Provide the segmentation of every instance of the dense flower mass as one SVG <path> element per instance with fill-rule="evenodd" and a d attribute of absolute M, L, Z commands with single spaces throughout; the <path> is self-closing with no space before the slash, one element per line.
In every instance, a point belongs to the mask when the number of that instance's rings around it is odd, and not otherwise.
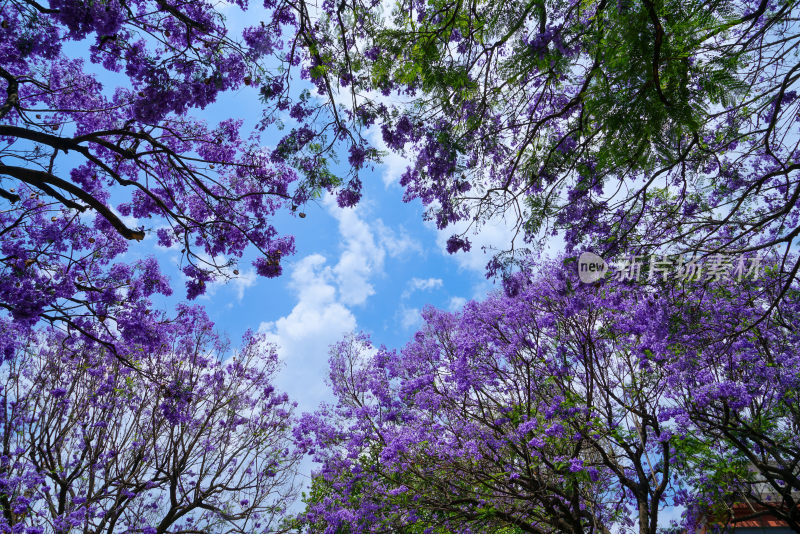
<path fill-rule="evenodd" d="M 55 331 L 19 339 L 15 359 L 4 365 L 0 386 L 2 453 L 0 460 L 0 487 L 2 491 L 0 532 L 51 533 L 85 532 L 130 533 L 222 532 L 271 533 L 294 492 L 294 467 L 299 457 L 290 444 L 292 402 L 270 384 L 278 366 L 275 350 L 256 335 L 248 335 L 231 358 L 221 361 L 230 347 L 212 332 L 213 325 L 200 309 L 184 307 L 162 332 L 158 349 L 133 343 L 133 355 L 127 366 L 109 352 L 86 345 Z"/>
<path fill-rule="evenodd" d="M 428 215 L 440 228 L 457 223 L 476 225 L 501 217 L 516 223 L 515 243 L 504 243 L 506 253 L 497 259 L 506 267 L 543 237 L 558 232 L 570 247 L 591 246 L 602 252 L 617 253 L 635 248 L 676 252 L 781 247 L 787 255 L 800 230 L 797 203 L 800 192 L 800 157 L 796 134 L 800 110 L 796 28 L 797 4 L 794 0 L 724 1 L 647 0 L 586 2 L 580 0 L 444 2 L 437 0 L 397 0 L 379 9 L 375 0 L 323 4 L 321 17 L 309 21 L 308 33 L 321 63 L 313 70 L 318 86 L 343 86 L 353 96 L 335 102 L 340 114 L 350 113 L 359 125 L 377 125 L 388 148 L 405 153 L 411 163 L 401 180 L 407 200 L 418 199 L 429 208 Z M 783 268 L 794 276 L 800 265 L 794 260 Z"/>
<path fill-rule="evenodd" d="M 519 528 L 523 532 L 654 532 L 665 526 L 662 513 L 666 505 L 685 509 L 680 527 L 693 530 L 713 517 L 725 517 L 733 502 L 759 503 L 795 528 L 799 528 L 800 450 L 795 434 L 800 422 L 800 363 L 796 325 L 800 302 L 795 291 L 784 299 L 776 314 L 748 329 L 761 310 L 759 303 L 770 302 L 769 283 L 749 283 L 732 289 L 718 283 L 682 285 L 603 282 L 600 286 L 580 285 L 573 269 L 551 264 L 542 274 L 518 274 L 515 294 L 495 294 L 482 303 L 471 302 L 458 314 L 428 308 L 424 326 L 401 351 L 373 348 L 365 336 L 350 337 L 332 349 L 330 379 L 338 402 L 303 418 L 295 433 L 321 466 L 302 521 L 312 532 L 383 532 L 404 527 L 433 532 L 485 532 Z"/>
<path fill-rule="evenodd" d="M 330 173 L 324 155 L 345 138 L 307 91 L 290 99 L 290 74 L 305 49 L 290 57 L 301 35 L 288 5 L 267 2 L 265 19 L 237 36 L 228 31 L 223 14 L 213 3 L 148 0 L 94 2 L 59 0 L 43 3 L 14 0 L 0 5 L 0 161 L 0 306 L 14 322 L 30 327 L 43 320 L 116 350 L 115 342 L 149 328 L 146 312 L 151 295 L 172 292 L 154 260 L 124 264 L 117 261 L 132 243 L 153 235 L 160 246 L 179 251 L 189 300 L 203 294 L 212 281 L 237 276 L 237 262 L 247 250 L 256 253 L 255 268 L 261 276 L 274 277 L 282 272 L 281 261 L 294 252 L 293 237 L 274 228 L 271 218 L 282 209 L 290 213 L 314 195 L 339 189 L 340 204 L 352 207 L 360 198 L 361 185 L 353 170 L 348 182 Z M 196 114 L 217 100 L 222 92 L 260 86 L 265 112 L 256 132 L 243 132 L 241 119 L 227 119 L 210 126 Z M 260 134 L 290 108 L 297 126 L 279 140 L 274 150 L 265 149 Z M 351 150 L 354 169 L 363 165 L 371 153 L 356 142 Z M 236 8 L 247 9 L 247 2 L 236 2 Z"/>
<path fill-rule="evenodd" d="M 800 74 L 797 0 L 562 0 L 445 2 L 441 0 L 265 1 L 258 19 L 234 36 L 224 13 L 249 8 L 247 0 L 7 0 L 0 3 L 0 445 L 0 534 L 120 533 L 131 534 L 314 532 L 654 534 L 723 525 L 734 519 L 773 515 L 800 533 L 800 300 L 796 240 L 800 232 Z M 295 420 L 291 401 L 272 386 L 279 358 L 264 336 L 248 333 L 236 350 L 219 337 L 202 309 L 180 304 L 172 313 L 156 310 L 152 300 L 174 291 L 155 258 L 125 254 L 145 238 L 177 253 L 188 300 L 202 296 L 214 282 L 235 277 L 246 254 L 259 277 L 280 277 L 295 239 L 274 223 L 282 213 L 306 218 L 300 206 L 329 193 L 341 209 L 354 207 L 366 192 L 362 172 L 383 156 L 375 142 L 411 161 L 399 181 L 406 202 L 420 200 L 438 230 L 453 229 L 446 252 L 470 252 L 469 229 L 511 220 L 514 238 L 486 266 L 502 280 L 502 291 L 453 313 L 426 308 L 423 328 L 400 350 L 374 347 L 367 336 L 353 334 L 331 349 L 330 382 L 336 402 Z M 723 252 L 753 261 L 773 253 L 760 276 L 735 278 L 648 275 L 579 280 L 572 255 L 588 248 L 605 257 L 677 252 L 709 263 Z M 202 111 L 236 89 L 259 97 L 265 110 L 250 133 L 235 116 L 208 125 Z M 303 452 L 318 462 L 303 513 L 286 520 Z M 552 264 L 537 260 L 528 250 L 554 234 L 564 238 L 567 259 Z M 666 509 L 680 510 L 681 518 L 666 528 Z"/>

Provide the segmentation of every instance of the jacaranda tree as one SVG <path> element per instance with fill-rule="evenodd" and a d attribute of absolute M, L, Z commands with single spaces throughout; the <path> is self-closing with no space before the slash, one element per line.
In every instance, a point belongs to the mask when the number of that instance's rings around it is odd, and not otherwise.
<path fill-rule="evenodd" d="M 688 460 L 684 475 L 693 485 L 692 505 L 694 510 L 723 523 L 734 518 L 743 519 L 773 516 L 783 520 L 794 532 L 800 532 L 800 442 L 796 439 L 800 428 L 800 358 L 796 349 L 800 344 L 797 328 L 800 310 L 797 286 L 793 286 L 770 315 L 763 315 L 782 289 L 768 281 L 743 287 L 710 287 L 688 292 L 678 298 L 668 297 L 670 316 L 668 341 L 652 349 L 653 366 L 664 367 L 668 375 L 666 384 L 677 406 L 663 411 L 663 417 L 674 417 L 681 427 L 690 429 L 680 444 Z"/>
<path fill-rule="evenodd" d="M 354 144 L 322 106 L 288 83 L 309 75 L 302 70 L 297 18 L 287 4 L 267 2 L 264 18 L 234 36 L 218 3 L 163 0 L 53 1 L 12 0 L 0 3 L 0 402 L 0 532 L 77 533 L 271 532 L 291 499 L 297 459 L 289 438 L 291 403 L 269 384 L 278 366 L 275 351 L 256 335 L 248 335 L 236 350 L 219 340 L 202 311 L 182 306 L 170 314 L 153 308 L 151 297 L 173 292 L 156 259 L 122 259 L 131 246 L 151 235 L 158 244 L 178 251 L 189 300 L 203 293 L 210 283 L 239 275 L 238 263 L 249 250 L 259 276 L 280 276 L 282 259 L 294 251 L 293 237 L 275 228 L 271 219 L 281 210 L 304 218 L 301 205 L 325 192 L 335 192 L 342 207 L 356 204 L 361 194 L 356 174 L 367 153 L 343 176 L 334 176 L 328 164 L 332 148 Z M 265 113 L 252 132 L 243 130 L 241 120 L 230 118 L 209 126 L 200 114 L 223 93 L 248 86 L 259 89 Z M 247 2 L 236 2 L 227 9 L 247 9 Z"/>
<path fill-rule="evenodd" d="M 3 367 L 0 420 L 0 532 L 33 534 L 102 533 L 247 533 L 274 532 L 281 514 L 294 498 L 297 455 L 290 443 L 292 403 L 270 384 L 279 364 L 274 348 L 255 335 L 247 335 L 231 358 L 229 345 L 213 333 L 213 325 L 200 309 L 183 307 L 177 320 L 171 322 L 160 347 L 136 346 L 133 369 L 102 349 L 81 342 L 54 330 L 28 339 Z"/>
<path fill-rule="evenodd" d="M 390 150 L 404 151 L 412 163 L 401 179 L 408 199 L 421 199 L 439 228 L 512 216 L 525 243 L 562 231 L 569 253 L 585 245 L 611 255 L 670 251 L 703 255 L 783 253 L 762 279 L 746 283 L 607 280 L 584 287 L 560 264 L 534 276 L 517 242 L 490 263 L 490 272 L 505 272 L 505 291 L 455 314 L 428 309 L 425 326 L 402 351 L 375 350 L 362 336 L 334 347 L 330 377 L 339 403 L 301 421 L 295 437 L 322 464 L 304 520 L 310 529 L 327 531 L 582 532 L 655 534 L 666 505 L 685 506 L 686 528 L 710 517 L 729 519 L 731 507 L 747 502 L 750 516 L 777 515 L 800 532 L 800 472 L 796 285 L 800 259 L 789 255 L 799 233 L 800 159 L 796 1 L 599 0 L 324 2 L 265 0 L 262 19 L 234 36 L 216 3 L 166 0 L 9 0 L 0 4 L 0 246 L 0 376 L 3 382 L 0 512 L 7 532 L 258 532 L 271 529 L 289 494 L 295 455 L 287 446 L 290 405 L 268 385 L 277 359 L 258 336 L 248 336 L 231 361 L 201 312 L 181 306 L 173 316 L 152 309 L 151 296 L 173 291 L 155 259 L 121 260 L 128 247 L 152 234 L 160 245 L 178 250 L 190 300 L 216 281 L 238 275 L 238 261 L 252 251 L 257 274 L 273 278 L 294 248 L 292 237 L 271 223 L 280 210 L 302 217 L 301 205 L 328 191 L 342 206 L 353 206 L 362 196 L 358 169 L 381 156 L 361 137 L 374 126 Z M 209 126 L 199 114 L 225 91 L 257 86 L 265 112 L 253 133 L 231 118 Z M 462 232 L 447 241 L 450 253 L 471 246 Z M 349 171 L 333 174 L 336 154 L 346 154 Z M 509 275 L 515 258 L 523 272 Z M 243 0 L 225 9 L 247 9 Z"/>
<path fill-rule="evenodd" d="M 468 304 L 459 314 L 427 309 L 424 326 L 401 352 L 373 348 L 363 336 L 349 339 L 332 348 L 330 379 L 338 403 L 304 418 L 297 431 L 321 465 L 318 484 L 303 518 L 314 532 L 385 532 L 398 523 L 411 529 L 419 522 L 427 532 L 633 532 L 655 534 L 663 523 L 665 506 L 684 507 L 682 528 L 694 529 L 705 521 L 728 521 L 734 504 L 750 503 L 746 516 L 779 515 L 797 531 L 800 452 L 791 436 L 799 426 L 797 393 L 800 379 L 796 329 L 790 328 L 798 309 L 796 291 L 785 297 L 776 312 L 743 335 L 729 335 L 755 319 L 773 296 L 762 293 L 767 279 L 730 288 L 723 284 L 619 283 L 609 280 L 597 286 L 580 285 L 573 270 L 556 265 L 539 274 L 518 274 L 506 293 Z"/>
<path fill-rule="evenodd" d="M 312 75 L 320 85 L 340 85 L 347 96 L 335 104 L 352 112 L 356 126 L 376 124 L 390 150 L 404 150 L 411 163 L 401 180 L 407 199 L 418 199 L 429 208 L 428 215 L 441 229 L 460 220 L 475 226 L 500 215 L 516 222 L 518 242 L 498 245 L 505 250 L 489 267 L 502 270 L 528 244 L 559 231 L 569 246 L 591 246 L 601 253 L 633 253 L 640 249 L 704 254 L 724 249 L 730 252 L 776 247 L 787 254 L 800 231 L 796 204 L 800 195 L 798 139 L 800 62 L 797 55 L 797 6 L 795 1 L 549 0 L 474 1 L 446 0 L 398 0 L 391 2 L 361 1 L 324 3 L 320 15 L 303 28 L 314 46 Z M 470 246 L 462 231 L 448 242 L 450 252 Z M 800 265 L 795 260 L 785 266 L 785 286 Z"/>
<path fill-rule="evenodd" d="M 190 299 L 204 292 L 209 282 L 238 276 L 237 262 L 248 249 L 256 255 L 254 265 L 259 276 L 279 276 L 282 258 L 294 251 L 293 238 L 272 226 L 271 219 L 280 209 L 304 217 L 300 205 L 328 190 L 337 193 L 340 205 L 354 205 L 361 195 L 356 173 L 365 156 L 353 164 L 350 178 L 332 175 L 326 154 L 340 141 L 351 142 L 329 115 L 298 88 L 290 92 L 289 81 L 309 75 L 299 67 L 302 52 L 295 13 L 284 3 L 267 2 L 266 19 L 236 35 L 228 31 L 222 11 L 212 2 L 176 2 L 172 0 L 51 1 L 10 0 L 0 7 L 0 99 L 0 308 L 17 323 L 30 326 L 42 320 L 121 352 L 137 332 L 150 329 L 146 312 L 148 296 L 171 291 L 154 261 L 118 262 L 119 255 L 150 233 L 160 245 L 178 249 Z M 198 111 L 213 103 L 221 93 L 247 86 L 260 87 L 265 114 L 254 132 L 242 131 L 242 122 L 231 118 L 211 126 L 196 116 Z M 281 120 L 290 131 L 264 141 L 258 134 Z M 247 2 L 239 1 L 231 9 L 247 8 Z"/>

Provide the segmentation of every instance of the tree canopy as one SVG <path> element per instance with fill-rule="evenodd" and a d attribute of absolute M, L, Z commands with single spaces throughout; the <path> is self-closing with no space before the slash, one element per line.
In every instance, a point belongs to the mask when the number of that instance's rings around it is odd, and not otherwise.
<path fill-rule="evenodd" d="M 682 528 L 692 529 L 711 519 L 724 524 L 743 501 L 750 517 L 776 516 L 800 533 L 800 376 L 796 239 L 800 233 L 798 16 L 795 0 L 516 0 L 264 1 L 263 17 L 235 35 L 220 5 L 209 0 L 5 0 L 0 6 L 0 237 L 0 532 L 57 533 L 267 532 L 292 528 L 331 532 L 658 533 L 667 507 L 683 507 Z M 500 218 L 510 220 L 516 233 L 487 264 L 489 276 L 502 274 L 503 290 L 453 313 L 427 308 L 424 326 L 401 351 L 373 347 L 367 336 L 353 335 L 332 348 L 330 381 L 337 402 L 295 421 L 290 400 L 271 386 L 279 359 L 264 337 L 249 333 L 235 351 L 222 341 L 201 309 L 179 304 L 173 312 L 154 308 L 153 298 L 173 291 L 156 258 L 123 256 L 147 236 L 178 252 L 188 300 L 202 295 L 212 282 L 239 276 L 239 262 L 249 254 L 258 275 L 277 278 L 295 247 L 291 233 L 274 222 L 282 213 L 303 219 L 303 205 L 329 193 L 345 208 L 361 201 L 361 170 L 383 156 L 374 138 L 411 161 L 400 181 L 407 201 L 420 200 L 439 230 L 455 226 L 447 251 L 470 250 L 469 232 Z M 703 259 L 725 254 L 750 259 L 773 253 L 761 276 L 747 279 L 606 278 L 584 285 L 576 278 L 574 254 L 588 248 L 606 257 L 668 253 Z M 264 109 L 251 132 L 232 116 L 208 125 L 202 113 L 227 91 L 256 88 Z M 303 515 L 280 525 L 302 451 L 319 463 Z M 536 252 L 554 235 L 565 239 L 565 257 L 553 264 L 536 259 Z M 246 0 L 224 6 L 247 10 Z"/>
<path fill-rule="evenodd" d="M 65 534 L 70 532 L 159 534 L 164 533 L 241 533 L 272 532 L 295 491 L 295 467 L 299 456 L 290 443 L 292 403 L 271 384 L 278 367 L 277 352 L 259 336 L 248 335 L 231 358 L 228 344 L 213 332 L 213 325 L 199 308 L 184 308 L 181 320 L 171 323 L 157 350 L 139 344 L 133 348 L 138 357 L 127 366 L 104 350 L 51 330 L 47 336 L 32 336 L 21 342 L 14 359 L 4 364 L 0 396 L 0 441 L 2 448 L 0 467 L 0 532 Z"/>
<path fill-rule="evenodd" d="M 361 194 L 355 164 L 346 176 L 334 176 L 329 165 L 333 147 L 347 141 L 323 107 L 310 101 L 307 93 L 290 92 L 291 71 L 301 59 L 297 18 L 288 5 L 268 2 L 268 18 L 233 36 L 221 11 L 210 2 L 137 1 L 105 2 L 13 0 L 0 4 L 0 88 L 5 94 L 0 109 L 0 233 L 2 237 L 0 305 L 16 323 L 32 325 L 42 320 L 123 352 L 114 341 L 150 327 L 145 317 L 150 295 L 172 292 L 155 261 L 118 262 L 131 242 L 141 241 L 147 233 L 156 235 L 159 245 L 179 250 L 189 300 L 203 293 L 211 281 L 238 276 L 237 262 L 247 250 L 255 252 L 254 266 L 259 276 L 274 277 L 282 273 L 281 260 L 294 251 L 293 236 L 273 226 L 272 217 L 281 210 L 303 217 L 301 205 L 327 191 L 337 192 L 341 205 L 354 205 Z M 242 120 L 230 118 L 212 126 L 196 114 L 224 92 L 247 86 L 259 87 L 265 111 L 254 132 L 242 131 Z M 260 136 L 286 111 L 297 126 L 279 136 L 272 151 Z"/>
<path fill-rule="evenodd" d="M 656 286 L 606 283 L 600 288 L 578 284 L 575 272 L 556 263 L 547 271 L 520 279 L 514 294 L 498 294 L 455 313 L 427 309 L 424 326 L 400 352 L 371 346 L 366 337 L 353 337 L 332 348 L 330 377 L 337 404 L 305 416 L 298 427 L 304 433 L 306 450 L 320 462 L 318 491 L 310 496 L 305 520 L 313 532 L 388 532 L 398 523 L 415 532 L 634 532 L 654 534 L 666 527 L 665 507 L 683 508 L 683 520 L 673 526 L 692 530 L 712 520 L 730 521 L 735 503 L 751 503 L 744 517 L 778 516 L 795 530 L 800 529 L 800 450 L 795 439 L 800 423 L 796 391 L 800 390 L 796 329 L 788 327 L 797 319 L 797 293 L 781 301 L 780 314 L 743 335 L 725 336 L 760 313 L 759 302 L 768 302 L 753 285 L 728 290 L 723 284 Z"/>
<path fill-rule="evenodd" d="M 798 37 L 795 1 L 563 1 L 531 0 L 496 2 L 436 0 L 383 2 L 329 2 L 314 26 L 309 27 L 319 63 L 312 71 L 321 84 L 338 84 L 351 94 L 338 104 L 354 113 L 355 126 L 377 124 L 388 148 L 405 152 L 411 163 L 401 180 L 407 200 L 418 199 L 429 208 L 428 215 L 441 229 L 458 222 L 477 227 L 494 217 L 511 218 L 517 231 L 513 242 L 501 247 L 491 270 L 503 269 L 551 233 L 560 233 L 570 247 L 593 246 L 599 253 L 620 254 L 636 249 L 705 255 L 722 250 L 733 252 L 778 247 L 787 257 L 800 229 L 797 219 L 798 179 Z M 447 247 L 452 251 L 468 246 L 467 232 L 457 232 Z M 797 261 L 787 261 L 785 284 L 798 271 Z"/>

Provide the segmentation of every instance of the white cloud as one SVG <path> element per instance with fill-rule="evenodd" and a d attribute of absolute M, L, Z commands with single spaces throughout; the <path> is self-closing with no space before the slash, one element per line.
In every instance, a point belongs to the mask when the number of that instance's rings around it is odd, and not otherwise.
<path fill-rule="evenodd" d="M 386 256 L 395 257 L 414 251 L 421 252 L 421 245 L 411 238 L 402 228 L 398 231 L 390 228 L 384 224 L 382 220 L 365 213 L 368 208 L 363 203 L 353 208 L 339 208 L 331 194 L 325 198 L 324 203 L 330 213 L 338 222 L 343 248 L 338 262 L 333 269 L 340 293 L 340 298 L 343 303 L 349 305 L 362 305 L 375 291 L 369 279 L 384 274 L 384 264 Z"/>
<path fill-rule="evenodd" d="M 381 160 L 383 169 L 382 180 L 385 187 L 398 183 L 401 176 L 410 164 L 409 160 L 401 154 L 394 150 L 390 150 L 384 141 L 381 132 L 377 127 L 373 127 L 368 131 L 367 136 L 372 145 L 384 154 Z"/>
<path fill-rule="evenodd" d="M 514 227 L 516 222 L 510 218 L 506 220 L 499 218 L 495 218 L 484 223 L 479 227 L 477 235 L 468 229 L 469 221 L 460 221 L 442 230 L 437 230 L 437 244 L 442 253 L 447 255 L 446 244 L 449 237 L 455 234 L 460 234 L 466 231 L 465 237 L 469 239 L 472 248 L 467 252 L 461 251 L 451 255 L 460 268 L 477 272 L 483 274 L 486 270 L 486 266 L 494 253 L 510 248 L 516 232 Z M 518 241 L 521 236 L 516 236 Z"/>
<path fill-rule="evenodd" d="M 420 325 L 422 321 L 419 308 L 411 308 L 406 305 L 406 301 L 410 298 L 413 293 L 419 291 L 428 291 L 441 288 L 443 285 L 443 280 L 439 278 L 420 278 L 414 277 L 408 281 L 408 283 L 401 295 L 401 304 L 395 316 L 404 330 L 409 330 Z"/>
<path fill-rule="evenodd" d="M 374 289 L 368 280 L 376 274 L 382 273 L 386 252 L 384 248 L 376 238 L 372 230 L 365 220 L 361 218 L 358 208 L 341 209 L 336 206 L 331 196 L 328 196 L 325 202 L 333 216 L 337 219 L 344 249 L 341 254 L 338 262 L 333 269 L 340 290 L 342 302 L 349 305 L 359 305 L 364 303 L 368 297 L 374 294 Z"/>
<path fill-rule="evenodd" d="M 456 296 L 451 298 L 449 302 L 448 309 L 453 312 L 460 311 L 467 302 L 466 298 Z"/>
<path fill-rule="evenodd" d="M 255 285 L 258 278 L 255 270 L 249 269 L 236 277 L 229 282 L 235 289 L 238 301 L 241 302 L 247 289 Z"/>
<path fill-rule="evenodd" d="M 420 290 L 425 291 L 440 288 L 442 287 L 443 283 L 442 279 L 437 278 L 433 278 L 421 279 L 414 276 L 409 283 L 409 287 L 414 290 Z"/>
<path fill-rule="evenodd" d="M 267 338 L 278 346 L 278 352 L 285 364 L 285 369 L 280 373 L 276 383 L 300 404 L 301 410 L 312 410 L 329 395 L 324 383 L 328 367 L 327 362 L 329 345 L 339 341 L 346 333 L 356 329 L 356 319 L 352 312 L 338 300 L 333 271 L 326 263 L 326 258 L 318 254 L 313 254 L 302 259 L 293 266 L 289 286 L 297 294 L 298 302 L 288 315 L 275 321 L 261 323 L 259 330 L 268 334 Z"/>
<path fill-rule="evenodd" d="M 424 254 L 421 244 L 415 240 L 401 227 L 396 231 L 387 226 L 379 219 L 375 222 L 375 226 L 380 242 L 388 254 L 391 258 L 401 257 L 410 253 Z"/>
<path fill-rule="evenodd" d="M 301 411 L 314 410 L 322 400 L 331 400 L 329 390 L 324 384 L 328 374 L 328 348 L 357 327 L 357 320 L 350 308 L 364 304 L 375 291 L 371 281 L 377 276 L 383 276 L 385 258 L 393 250 L 401 249 L 408 250 L 416 246 L 411 239 L 386 227 L 380 219 L 370 220 L 364 213 L 364 207 L 342 209 L 337 206 L 333 197 L 328 195 L 322 203 L 337 222 L 341 240 L 341 250 L 337 261 L 332 266 L 322 254 L 311 254 L 290 266 L 289 287 L 298 299 L 289 314 L 274 321 L 262 322 L 258 330 L 266 333 L 269 340 L 278 345 L 278 353 L 286 365 L 275 383 L 299 403 Z M 418 321 L 419 309 L 402 322 Z M 437 282 L 421 281 L 423 285 Z"/>
<path fill-rule="evenodd" d="M 436 278 L 431 278 L 423 279 L 415 277 L 408 281 L 407 288 L 403 291 L 401 298 L 406 299 L 410 297 L 413 292 L 420 291 L 428 291 L 441 288 L 443 285 L 442 279 Z"/>
<path fill-rule="evenodd" d="M 421 324 L 422 320 L 419 308 L 409 308 L 405 306 L 401 306 L 399 313 L 399 320 L 404 330 L 408 330 Z"/>

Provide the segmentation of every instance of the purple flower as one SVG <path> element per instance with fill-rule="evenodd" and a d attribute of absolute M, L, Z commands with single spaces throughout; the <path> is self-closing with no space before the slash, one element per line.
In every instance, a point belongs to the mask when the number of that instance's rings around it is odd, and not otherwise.
<path fill-rule="evenodd" d="M 451 254 L 458 252 L 460 249 L 466 252 L 470 250 L 471 244 L 468 239 L 465 238 L 463 239 L 455 235 L 453 235 L 447 240 L 446 247 L 447 252 Z"/>

